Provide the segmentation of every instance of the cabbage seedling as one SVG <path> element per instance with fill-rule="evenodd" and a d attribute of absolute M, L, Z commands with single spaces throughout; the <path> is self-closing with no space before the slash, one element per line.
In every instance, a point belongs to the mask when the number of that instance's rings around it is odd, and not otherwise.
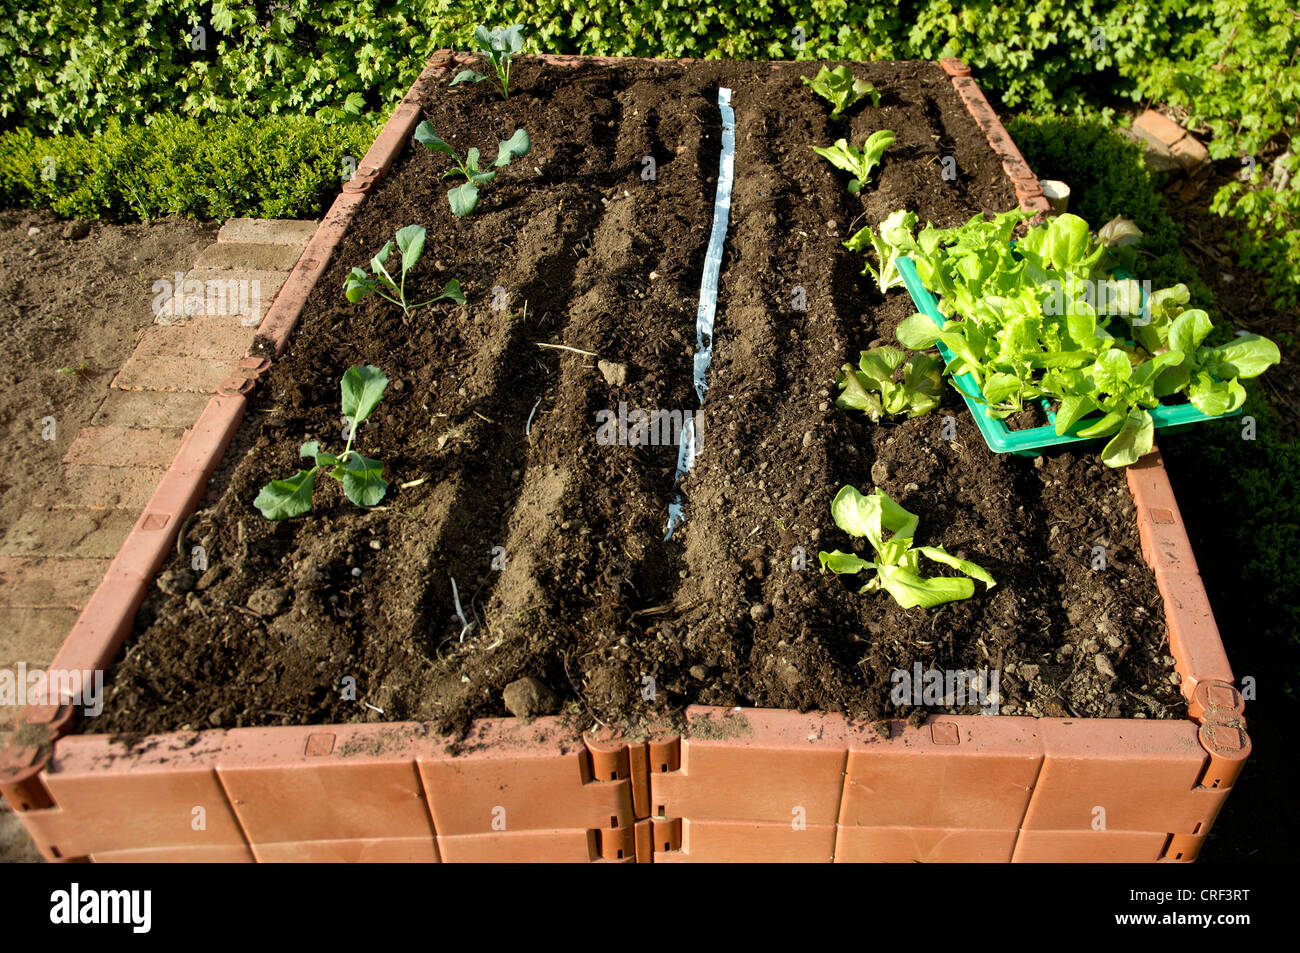
<path fill-rule="evenodd" d="M 422 121 L 416 129 L 414 139 L 432 151 L 442 152 L 452 157 L 455 164 L 448 172 L 444 173 L 443 178 L 458 174 L 464 176 L 468 181 L 448 191 L 449 203 L 454 214 L 459 217 L 470 215 L 477 206 L 479 195 L 478 186 L 493 181 L 497 174 L 496 169 L 509 165 L 514 158 L 528 154 L 531 148 L 530 138 L 525 130 L 517 128 L 511 138 L 500 142 L 497 157 L 491 169 L 480 169 L 480 150 L 476 147 L 470 147 L 464 160 L 460 159 L 453 148 L 438 136 L 427 121 Z"/>
<path fill-rule="evenodd" d="M 498 87 L 504 99 L 509 99 L 509 79 L 513 55 L 523 50 L 522 26 L 518 25 L 496 28 L 489 31 L 484 25 L 478 25 L 475 30 L 474 37 L 480 53 L 487 57 L 494 71 Z M 489 77 L 470 69 L 466 69 L 457 74 L 450 85 L 454 86 L 462 82 L 480 82 Z"/>
<path fill-rule="evenodd" d="M 259 492 L 254 504 L 267 520 L 279 520 L 299 516 L 311 510 L 316 474 L 321 470 L 342 483 L 345 494 L 356 505 L 366 507 L 377 505 L 386 494 L 387 484 L 382 477 L 384 463 L 363 456 L 352 448 L 357 428 L 379 405 L 389 380 L 377 367 L 367 365 L 350 367 L 341 380 L 342 410 L 346 420 L 347 444 L 342 454 L 337 456 L 321 449 L 318 441 L 307 441 L 300 447 L 300 457 L 313 460 L 315 465 L 310 470 L 301 470 L 285 480 L 273 480 Z"/>
<path fill-rule="evenodd" d="M 852 486 L 844 486 L 836 495 L 831 506 L 833 519 L 839 528 L 856 537 L 866 537 L 878 556 L 874 561 L 839 551 L 818 553 L 821 566 L 837 574 L 854 574 L 870 569 L 877 573 L 860 589 L 862 594 L 884 588 L 902 608 L 927 607 L 969 598 L 975 593 L 972 578 L 939 577 L 927 578 L 919 573 L 919 555 L 950 566 L 985 583 L 987 589 L 996 585 L 992 575 L 975 563 L 952 556 L 941 546 L 913 546 L 913 537 L 920 519 L 896 503 L 878 487 L 872 496 L 865 496 Z"/>
<path fill-rule="evenodd" d="M 868 138 L 861 149 L 856 149 L 848 144 L 846 139 L 840 139 L 831 147 L 812 147 L 814 152 L 826 159 L 834 166 L 850 173 L 854 176 L 848 184 L 848 193 L 856 195 L 866 184 L 873 169 L 879 164 L 884 152 L 895 140 L 895 134 L 889 130 L 879 130 Z"/>
<path fill-rule="evenodd" d="M 831 120 L 838 119 L 841 114 L 864 96 L 870 96 L 874 107 L 879 105 L 880 93 L 870 82 L 854 78 L 848 66 L 840 66 L 833 70 L 824 65 L 814 78 L 803 77 L 802 82 L 811 87 L 814 92 L 832 104 Z"/>
<path fill-rule="evenodd" d="M 400 279 L 395 280 L 388 271 L 386 266 L 394 243 L 390 241 L 371 259 L 371 274 L 355 266 L 345 279 L 345 295 L 350 302 L 357 303 L 373 292 L 403 309 L 404 320 L 408 320 L 411 312 L 439 300 L 450 299 L 463 306 L 466 300 L 461 292 L 458 280 L 454 279 L 447 282 L 441 294 L 429 300 L 415 304 L 408 303 L 404 291 L 406 276 L 420 258 L 426 239 L 426 229 L 417 225 L 410 225 L 396 232 L 396 244 L 401 254 L 401 270 Z"/>

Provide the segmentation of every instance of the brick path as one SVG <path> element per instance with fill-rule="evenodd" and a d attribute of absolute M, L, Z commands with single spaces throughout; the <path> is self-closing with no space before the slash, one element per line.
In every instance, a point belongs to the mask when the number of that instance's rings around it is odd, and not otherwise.
<path fill-rule="evenodd" d="M 62 459 L 61 493 L 48 495 L 59 502 L 28 510 L 0 539 L 0 670 L 15 670 L 19 661 L 31 668 L 47 667 L 205 405 L 252 343 L 258 318 L 269 307 L 315 229 L 315 221 L 231 219 L 220 229 L 216 242 L 203 251 L 178 288 L 165 288 L 153 299 L 155 318 L 112 382 L 90 425 L 78 434 Z M 25 846 L 6 829 L 17 822 L 0 807 L 0 859 L 18 859 L 11 844 Z M 10 728 L 16 714 L 13 708 L 0 707 L 0 736 Z M 178 276 L 161 276 L 174 285 Z"/>

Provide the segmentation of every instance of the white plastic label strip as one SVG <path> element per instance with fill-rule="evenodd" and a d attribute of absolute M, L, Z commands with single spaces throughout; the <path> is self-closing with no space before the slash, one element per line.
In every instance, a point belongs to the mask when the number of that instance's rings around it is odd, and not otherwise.
<path fill-rule="evenodd" d="M 718 181 L 715 198 L 712 230 L 704 264 L 697 315 L 697 350 L 693 359 L 693 379 L 698 401 L 702 406 L 707 389 L 706 372 L 712 360 L 714 327 L 719 274 L 729 218 L 734 169 L 735 122 L 730 89 L 719 87 L 718 100 L 722 123 L 721 149 Z M 684 425 L 681 436 L 675 481 L 679 482 L 692 468 L 700 439 L 696 432 L 696 421 L 692 419 Z M 669 540 L 683 513 L 680 492 L 669 507 L 667 532 L 664 539 Z"/>

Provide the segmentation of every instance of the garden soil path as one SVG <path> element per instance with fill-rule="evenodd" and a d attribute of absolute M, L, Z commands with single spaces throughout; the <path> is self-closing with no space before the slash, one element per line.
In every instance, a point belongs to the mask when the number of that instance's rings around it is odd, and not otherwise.
<path fill-rule="evenodd" d="M 0 263 L 11 278 L 2 301 L 0 347 L 8 383 L 0 392 L 0 423 L 11 447 L 19 448 L 0 483 L 0 671 L 47 667 L 206 403 L 253 340 L 256 322 L 279 290 L 317 223 L 237 219 L 222 226 L 176 219 L 121 226 L 62 222 L 43 212 L 0 211 Z M 0 861 L 35 860 L 35 851 L 5 805 L 0 805 Z M 0 736 L 11 727 L 17 707 L 0 706 Z"/>

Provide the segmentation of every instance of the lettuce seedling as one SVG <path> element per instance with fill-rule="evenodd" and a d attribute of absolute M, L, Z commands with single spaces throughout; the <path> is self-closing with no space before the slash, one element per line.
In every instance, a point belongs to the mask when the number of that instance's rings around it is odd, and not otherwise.
<path fill-rule="evenodd" d="M 802 82 L 812 88 L 814 92 L 832 104 L 831 120 L 838 119 L 843 112 L 857 102 L 864 96 L 871 96 L 873 107 L 879 107 L 880 93 L 870 82 L 855 78 L 848 66 L 840 66 L 833 70 L 823 65 L 815 78 L 802 77 Z"/>
<path fill-rule="evenodd" d="M 876 252 L 879 268 L 872 268 L 869 260 L 864 262 L 863 274 L 869 274 L 875 278 L 882 294 L 895 287 L 903 286 L 904 282 L 897 268 L 897 261 L 900 256 L 909 255 L 918 250 L 918 240 L 912 237 L 912 232 L 917 222 L 917 214 L 900 208 L 890 215 L 881 223 L 879 236 L 867 225 L 842 244 L 851 251 L 864 252 L 869 244 Z M 927 235 L 923 231 L 922 240 Z"/>
<path fill-rule="evenodd" d="M 846 139 L 840 139 L 831 147 L 812 147 L 814 152 L 826 159 L 834 166 L 850 173 L 854 176 L 848 184 L 848 193 L 856 195 L 867 182 L 873 169 L 880 163 L 883 153 L 895 140 L 895 134 L 889 130 L 879 130 L 868 138 L 861 149 L 856 149 L 848 144 Z"/>
<path fill-rule="evenodd" d="M 315 465 L 310 470 L 301 470 L 285 480 L 273 480 L 260 491 L 253 503 L 267 520 L 279 520 L 299 516 L 311 510 L 316 473 L 321 470 L 342 483 L 345 494 L 356 505 L 366 507 L 377 505 L 386 494 L 387 484 L 382 477 L 384 463 L 363 456 L 351 448 L 358 426 L 369 417 L 382 399 L 389 380 L 378 368 L 369 365 L 350 367 L 341 380 L 342 410 L 346 420 L 347 444 L 342 454 L 337 456 L 321 449 L 318 441 L 306 441 L 300 449 L 300 458 L 313 459 Z"/>
<path fill-rule="evenodd" d="M 837 550 L 830 553 L 819 552 L 821 567 L 837 574 L 854 574 L 870 569 L 876 572 L 859 591 L 864 594 L 881 588 L 887 591 L 902 608 L 927 607 L 969 598 L 975 593 L 972 578 L 939 577 L 925 578 L 919 572 L 919 556 L 950 566 L 992 588 L 996 584 L 991 574 L 975 563 L 952 556 L 941 546 L 913 546 L 913 537 L 920 519 L 896 503 L 878 487 L 872 496 L 865 496 L 852 486 L 843 486 L 831 504 L 833 519 L 839 528 L 855 537 L 866 537 L 876 554 L 876 560 L 868 560 Z"/>
<path fill-rule="evenodd" d="M 519 53 L 523 48 L 522 31 L 523 27 L 519 25 L 495 28 L 489 31 L 484 25 L 478 25 L 475 30 L 474 37 L 480 53 L 487 57 L 493 69 L 498 87 L 504 99 L 509 99 L 509 80 L 513 55 Z M 462 82 L 480 82 L 489 77 L 470 69 L 466 69 L 457 74 L 450 85 L 454 86 Z"/>
<path fill-rule="evenodd" d="M 408 320 L 413 311 L 439 300 L 450 299 L 463 306 L 466 300 L 461 292 L 458 280 L 454 279 L 447 282 L 441 294 L 429 300 L 415 304 L 408 303 L 404 291 L 406 276 L 420 258 L 426 239 L 426 230 L 417 224 L 400 229 L 396 234 L 396 244 L 401 253 L 401 273 L 399 281 L 394 279 L 385 267 L 394 243 L 389 241 L 370 261 L 371 275 L 355 266 L 345 279 L 345 295 L 350 302 L 357 303 L 373 292 L 403 309 L 404 320 Z"/>
<path fill-rule="evenodd" d="M 873 421 L 878 421 L 882 413 L 890 415 L 906 414 L 910 417 L 924 416 L 939 405 L 942 365 L 938 359 L 925 354 L 915 354 L 904 363 L 905 354 L 894 347 L 884 346 L 861 352 L 858 370 L 846 363 L 837 376 L 836 383 L 841 391 L 835 402 L 837 407 L 860 410 L 868 414 Z M 895 381 L 895 372 L 901 367 L 903 372 L 901 381 Z"/>
<path fill-rule="evenodd" d="M 476 147 L 470 147 L 464 160 L 460 159 L 452 147 L 436 135 L 428 121 L 422 121 L 416 129 L 414 139 L 432 151 L 442 152 L 452 157 L 455 164 L 452 169 L 444 174 L 443 178 L 459 174 L 468 179 L 465 183 L 448 191 L 448 198 L 453 213 L 460 218 L 473 213 L 479 199 L 478 186 L 493 181 L 497 174 L 496 169 L 509 165 L 514 158 L 528 154 L 531 148 L 530 138 L 525 130 L 517 128 L 511 138 L 500 142 L 497 156 L 492 169 L 480 169 L 480 150 Z"/>
<path fill-rule="evenodd" d="M 896 328 L 899 342 L 916 351 L 942 344 L 948 356 L 946 374 L 972 374 L 979 388 L 990 417 L 1001 418 L 1020 410 L 1028 399 L 1058 399 L 1055 432 L 1087 438 L 1109 438 L 1100 455 L 1109 467 L 1130 465 L 1151 449 L 1154 422 L 1150 412 L 1164 398 L 1185 392 L 1188 401 L 1206 416 L 1220 416 L 1240 409 L 1247 395 L 1239 380 L 1256 376 L 1281 359 L 1276 344 L 1256 335 L 1243 335 L 1218 347 L 1204 344 L 1215 327 L 1204 310 L 1186 308 L 1190 295 L 1183 284 L 1158 290 L 1144 297 L 1138 281 L 1110 274 L 1135 256 L 1140 233 L 1129 221 L 1114 219 L 1093 239 L 1084 220 L 1068 213 L 1033 227 L 1012 245 L 1012 230 L 1026 213 L 1012 211 L 987 222 L 979 215 L 957 229 L 922 232 L 908 252 L 925 287 L 941 295 L 940 311 L 949 318 L 940 329 L 924 314 L 913 315 Z M 891 243 L 906 247 L 911 227 L 900 217 Z M 1131 339 L 1120 336 L 1124 321 Z"/>

